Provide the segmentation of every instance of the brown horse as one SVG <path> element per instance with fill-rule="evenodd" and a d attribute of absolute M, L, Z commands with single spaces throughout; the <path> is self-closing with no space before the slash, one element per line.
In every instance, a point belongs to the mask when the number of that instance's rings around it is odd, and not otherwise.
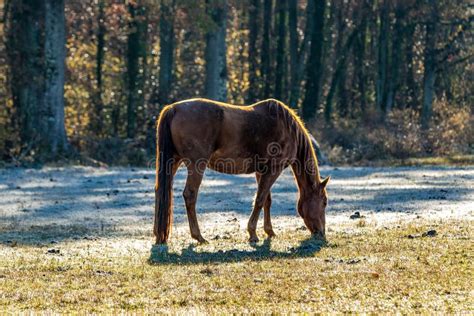
<path fill-rule="evenodd" d="M 309 135 L 302 122 L 292 110 L 279 101 L 272 99 L 265 100 L 246 107 L 232 105 L 204 99 L 192 99 L 175 103 L 164 108 L 158 120 L 157 131 L 157 151 L 154 232 L 157 244 L 167 243 L 172 223 L 172 188 L 173 178 L 179 166 L 184 163 L 189 171 L 183 195 L 192 237 L 202 243 L 207 241 L 201 235 L 196 216 L 196 202 L 204 171 L 208 167 L 219 172 L 231 174 L 256 173 L 258 188 L 248 226 L 251 242 L 258 241 L 256 229 L 260 211 L 264 207 L 264 230 L 269 237 L 274 236 L 270 216 L 271 197 L 270 192 L 271 187 L 284 169 L 291 165 L 299 190 L 299 198 L 297 209 L 311 233 L 321 238 L 325 237 L 325 210 L 328 199 L 326 189 L 329 177 L 321 181 L 316 157 Z"/>

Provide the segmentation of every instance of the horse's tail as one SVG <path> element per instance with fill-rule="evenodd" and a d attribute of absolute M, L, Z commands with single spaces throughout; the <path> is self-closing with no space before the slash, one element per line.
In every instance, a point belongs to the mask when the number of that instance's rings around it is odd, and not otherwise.
<path fill-rule="evenodd" d="M 156 173 L 155 196 L 155 208 L 154 231 L 157 243 L 162 244 L 167 242 L 171 230 L 173 213 L 172 200 L 172 183 L 173 172 L 172 168 L 175 149 L 172 138 L 170 125 L 175 113 L 174 107 L 166 106 L 162 111 L 159 117 L 157 125 L 157 135 L 156 139 L 157 145 L 156 151 L 157 155 L 156 160 Z"/>

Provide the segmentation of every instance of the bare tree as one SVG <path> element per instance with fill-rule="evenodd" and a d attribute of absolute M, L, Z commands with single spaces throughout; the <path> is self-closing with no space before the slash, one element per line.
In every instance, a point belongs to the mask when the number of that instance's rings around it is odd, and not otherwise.
<path fill-rule="evenodd" d="M 65 69 L 65 27 L 64 0 L 46 0 L 42 1 L 26 0 L 19 0 L 11 2 L 8 14 L 9 18 L 8 37 L 9 62 L 10 66 L 11 84 L 14 105 L 17 113 L 17 122 L 20 132 L 20 137 L 27 154 L 34 154 L 36 161 L 53 160 L 69 149 L 64 122 L 64 91 Z"/>
<path fill-rule="evenodd" d="M 290 8 L 289 17 L 290 41 L 290 71 L 291 75 L 290 86 L 290 99 L 289 103 L 292 108 L 297 108 L 300 99 L 301 83 L 305 73 L 307 56 L 309 53 L 310 45 L 313 29 L 314 22 L 313 17 L 315 8 L 314 7 L 314 1 L 308 1 L 306 9 L 306 24 L 304 33 L 304 37 L 300 45 L 298 46 L 297 29 L 297 7 L 295 2 L 290 0 L 289 3 Z M 298 47 L 297 57 L 294 50 L 294 46 Z"/>
<path fill-rule="evenodd" d="M 249 49 L 249 86 L 248 93 L 246 101 L 248 103 L 253 103 L 257 100 L 259 92 L 259 83 L 257 71 L 258 69 L 258 56 L 257 41 L 259 32 L 260 12 L 260 0 L 251 0 L 250 5 L 249 12 L 250 10 L 249 19 L 249 43 L 248 41 Z"/>
<path fill-rule="evenodd" d="M 275 88 L 274 97 L 281 100 L 284 96 L 283 90 L 286 74 L 287 64 L 286 66 L 285 57 L 287 52 L 286 47 L 286 35 L 287 29 L 286 25 L 287 23 L 286 19 L 287 13 L 287 0 L 281 0 L 276 2 L 277 19 L 276 28 L 278 33 L 277 38 L 276 60 L 275 83 Z"/>
<path fill-rule="evenodd" d="M 127 42 L 127 75 L 128 91 L 127 114 L 127 137 L 131 138 L 135 137 L 137 126 L 137 112 L 144 107 L 144 89 L 147 52 L 147 9 L 143 1 L 129 2 L 128 7 L 130 16 L 129 27 L 129 32 Z"/>
<path fill-rule="evenodd" d="M 103 67 L 105 56 L 105 36 L 106 32 L 105 23 L 105 0 L 98 0 L 98 11 L 97 20 L 98 24 L 97 35 L 96 62 L 96 90 L 93 99 L 94 104 L 94 108 L 93 115 L 91 119 L 91 127 L 94 132 L 98 135 L 102 134 L 104 116 L 103 115 L 104 105 L 102 97 L 103 93 Z"/>
<path fill-rule="evenodd" d="M 221 0 L 217 1 L 213 1 L 212 5 L 208 0 L 207 5 L 207 9 L 213 23 L 214 24 L 210 30 L 206 33 L 206 47 L 205 51 L 206 69 L 205 91 L 206 97 L 214 100 L 223 101 L 227 101 L 227 66 L 226 55 L 227 51 L 226 44 L 226 40 L 227 0 Z"/>
<path fill-rule="evenodd" d="M 160 59 L 159 63 L 160 67 L 159 74 L 159 83 L 158 102 L 160 106 L 166 105 L 169 101 L 169 97 L 172 80 L 174 64 L 174 18 L 175 14 L 174 10 L 175 0 L 162 0 L 160 8 Z"/>
<path fill-rule="evenodd" d="M 325 0 L 311 0 L 315 2 L 315 8 L 313 16 L 314 24 L 311 40 L 311 48 L 307 66 L 307 76 L 305 96 L 302 107 L 302 114 L 304 119 L 309 120 L 313 118 L 319 105 L 321 80 L 321 77 L 323 69 L 322 56 L 324 40 L 324 26 L 326 2 Z"/>
<path fill-rule="evenodd" d="M 272 0 L 264 0 L 263 19 L 263 35 L 262 39 L 261 60 L 261 68 L 263 89 L 263 93 L 262 98 L 266 98 L 270 97 L 271 87 L 271 80 L 270 67 L 271 63 L 270 44 L 270 39 L 272 16 L 272 9 L 273 7 Z"/>

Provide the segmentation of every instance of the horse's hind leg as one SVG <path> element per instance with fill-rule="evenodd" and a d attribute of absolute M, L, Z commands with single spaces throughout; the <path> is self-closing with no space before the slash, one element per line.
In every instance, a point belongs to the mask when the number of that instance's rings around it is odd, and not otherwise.
<path fill-rule="evenodd" d="M 271 192 L 269 192 L 267 197 L 263 205 L 264 213 L 264 230 L 268 237 L 272 237 L 276 236 L 276 235 L 273 230 L 271 219 L 270 211 L 272 200 L 271 196 Z M 261 175 L 262 174 L 256 173 L 257 184 L 258 183 L 259 183 Z"/>
<path fill-rule="evenodd" d="M 191 163 L 187 166 L 188 170 L 188 174 L 185 187 L 183 194 L 186 206 L 188 219 L 192 238 L 196 239 L 200 243 L 206 243 L 206 240 L 202 236 L 199 227 L 196 214 L 196 205 L 199 188 L 204 174 L 205 167 L 201 168 L 195 163 Z"/>
<path fill-rule="evenodd" d="M 249 242 L 258 242 L 258 237 L 256 231 L 260 211 L 264 205 L 269 193 L 270 193 L 270 189 L 273 184 L 278 177 L 280 173 L 268 173 L 261 175 L 260 180 L 258 183 L 258 188 L 254 203 L 253 209 L 249 220 L 247 228 L 250 235 Z"/>

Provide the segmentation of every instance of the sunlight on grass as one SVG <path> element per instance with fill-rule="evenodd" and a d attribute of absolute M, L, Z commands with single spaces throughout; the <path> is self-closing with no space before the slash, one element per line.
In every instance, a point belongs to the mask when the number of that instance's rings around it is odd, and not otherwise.
<path fill-rule="evenodd" d="M 420 220 L 392 227 L 379 227 L 367 222 L 354 222 L 339 230 L 328 233 L 328 243 L 324 245 L 308 238 L 308 233 L 300 229 L 289 229 L 280 233 L 276 239 L 262 241 L 256 245 L 248 245 L 244 232 L 232 235 L 223 234 L 206 245 L 198 246 L 191 243 L 188 234 L 175 234 L 167 252 L 150 258 L 151 239 L 147 236 L 141 238 L 131 237 L 68 238 L 53 245 L 39 239 L 35 244 L 9 241 L 0 245 L 0 311 L 34 310 L 103 312 L 108 311 L 186 312 L 191 311 L 206 313 L 249 312 L 301 312 L 305 311 L 348 312 L 410 311 L 423 312 L 473 312 L 471 279 L 473 271 L 472 261 L 473 245 L 472 221 L 453 221 L 430 223 Z M 435 228 L 437 234 L 432 237 L 422 237 L 422 233 Z"/>
<path fill-rule="evenodd" d="M 392 159 L 376 161 L 373 161 L 369 163 L 365 162 L 361 162 L 360 165 L 366 166 L 367 164 L 377 166 L 430 166 L 472 166 L 474 163 L 474 155 L 466 154 L 464 155 L 458 155 L 438 156 L 422 157 L 416 158 L 416 157 L 404 159 Z"/>

